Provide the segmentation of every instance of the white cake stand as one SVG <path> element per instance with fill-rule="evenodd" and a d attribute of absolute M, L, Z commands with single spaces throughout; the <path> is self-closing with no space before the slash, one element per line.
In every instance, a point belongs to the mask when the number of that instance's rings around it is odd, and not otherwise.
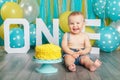
<path fill-rule="evenodd" d="M 35 70 L 39 73 L 55 73 L 59 70 L 57 68 L 53 67 L 53 65 L 51 64 L 62 62 L 62 61 L 61 57 L 60 59 L 52 60 L 45 60 L 37 59 L 34 57 L 33 56 L 33 61 L 37 63 L 41 63 L 40 67 L 36 68 Z"/>

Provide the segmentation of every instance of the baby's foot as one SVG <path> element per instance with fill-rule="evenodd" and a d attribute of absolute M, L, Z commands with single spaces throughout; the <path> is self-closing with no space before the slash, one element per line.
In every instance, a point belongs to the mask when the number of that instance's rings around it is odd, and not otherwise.
<path fill-rule="evenodd" d="M 94 71 L 101 66 L 102 62 L 97 59 L 90 68 L 90 71 Z"/>
<path fill-rule="evenodd" d="M 101 61 L 97 59 L 94 63 L 97 68 L 101 66 L 102 62 Z"/>
<path fill-rule="evenodd" d="M 73 72 L 76 71 L 76 66 L 77 65 L 73 64 L 68 66 L 68 70 Z"/>

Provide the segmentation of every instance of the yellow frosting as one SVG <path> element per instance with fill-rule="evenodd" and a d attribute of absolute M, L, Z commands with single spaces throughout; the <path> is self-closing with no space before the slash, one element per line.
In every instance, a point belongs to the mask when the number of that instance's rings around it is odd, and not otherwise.
<path fill-rule="evenodd" d="M 35 58 L 45 60 L 51 60 L 60 59 L 61 57 L 61 48 L 59 46 L 52 44 L 42 44 L 44 45 L 36 46 L 35 51 Z"/>

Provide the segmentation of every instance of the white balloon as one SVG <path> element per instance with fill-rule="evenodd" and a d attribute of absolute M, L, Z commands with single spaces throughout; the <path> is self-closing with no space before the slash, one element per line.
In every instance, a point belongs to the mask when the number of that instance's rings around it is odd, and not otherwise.
<path fill-rule="evenodd" d="M 35 21 L 36 19 L 39 15 L 39 6 L 37 2 L 37 0 L 21 0 L 20 5 L 24 12 L 24 18 L 26 18 L 30 23 Z"/>
<path fill-rule="evenodd" d="M 119 20 L 115 23 L 117 23 L 116 26 L 117 31 L 120 33 L 120 20 Z"/>
<path fill-rule="evenodd" d="M 120 20 L 115 21 L 117 22 L 113 22 L 109 25 L 113 27 L 120 33 Z"/>

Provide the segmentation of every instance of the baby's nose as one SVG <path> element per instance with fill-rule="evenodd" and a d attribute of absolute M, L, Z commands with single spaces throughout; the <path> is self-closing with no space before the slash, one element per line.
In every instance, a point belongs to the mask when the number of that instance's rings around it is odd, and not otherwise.
<path fill-rule="evenodd" d="M 74 27 L 78 27 L 78 25 L 76 24 L 74 24 Z"/>

